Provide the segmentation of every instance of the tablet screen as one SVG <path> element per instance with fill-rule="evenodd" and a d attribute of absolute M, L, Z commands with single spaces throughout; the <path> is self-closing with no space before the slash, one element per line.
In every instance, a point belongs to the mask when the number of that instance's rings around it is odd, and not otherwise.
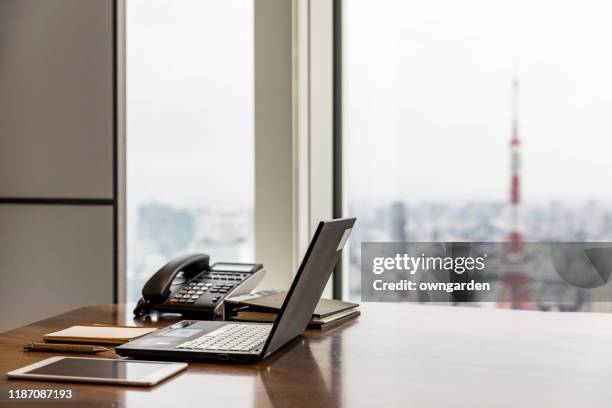
<path fill-rule="evenodd" d="M 65 358 L 41 367 L 28 371 L 28 374 L 62 376 L 85 377 L 112 379 L 117 379 L 137 381 L 147 376 L 160 369 L 166 369 L 169 363 L 162 363 L 143 361 L 134 361 L 103 359 L 93 359 Z"/>

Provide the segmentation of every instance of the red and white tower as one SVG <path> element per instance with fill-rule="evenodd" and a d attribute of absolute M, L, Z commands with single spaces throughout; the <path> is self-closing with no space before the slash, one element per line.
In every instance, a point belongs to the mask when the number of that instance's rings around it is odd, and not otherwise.
<path fill-rule="evenodd" d="M 510 145 L 511 153 L 511 179 L 510 202 L 510 227 L 507 239 L 509 255 L 516 256 L 523 254 L 522 245 L 524 238 L 520 226 L 519 212 L 521 199 L 520 188 L 520 177 L 521 155 L 520 151 L 521 145 L 519 137 L 518 111 L 519 107 L 519 81 L 515 75 L 512 82 L 513 106 L 512 133 Z"/>
<path fill-rule="evenodd" d="M 529 277 L 523 272 L 526 259 L 524 248 L 524 238 L 520 224 L 521 180 L 520 176 L 521 158 L 521 142 L 519 136 L 519 81 L 515 75 L 512 82 L 512 103 L 513 107 L 512 122 L 512 132 L 510 144 L 511 155 L 510 165 L 511 173 L 510 196 L 510 225 L 502 260 L 503 270 L 501 278 L 501 289 L 498 299 L 498 307 L 502 308 L 523 309 L 532 309 L 529 290 Z"/>

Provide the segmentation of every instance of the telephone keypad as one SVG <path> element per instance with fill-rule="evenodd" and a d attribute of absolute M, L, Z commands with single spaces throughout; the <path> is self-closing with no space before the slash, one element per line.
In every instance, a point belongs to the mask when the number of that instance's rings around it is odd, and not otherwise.
<path fill-rule="evenodd" d="M 192 304 L 201 300 L 206 295 L 207 291 L 211 293 L 209 300 L 214 304 L 217 302 L 243 280 L 250 276 L 245 273 L 234 273 L 230 272 L 224 273 L 213 273 L 205 272 L 195 278 L 174 294 L 172 298 L 168 300 L 167 304 Z"/>

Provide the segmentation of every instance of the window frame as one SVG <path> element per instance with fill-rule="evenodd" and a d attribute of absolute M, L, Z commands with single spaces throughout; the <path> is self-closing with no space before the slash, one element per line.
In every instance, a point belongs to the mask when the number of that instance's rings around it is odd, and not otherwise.
<path fill-rule="evenodd" d="M 261 287 L 288 287 L 319 221 L 323 219 L 339 217 L 343 215 L 341 130 L 340 45 L 340 0 L 293 0 L 288 2 L 272 0 L 252 0 L 254 13 L 254 114 L 255 200 L 254 220 L 255 228 L 255 259 L 266 266 L 267 272 Z M 117 215 L 114 221 L 117 233 L 116 268 L 116 301 L 125 303 L 127 292 L 126 184 L 125 79 L 125 43 L 126 39 L 125 0 L 118 0 L 117 23 L 117 146 L 116 172 L 117 176 Z M 342 298 L 342 264 L 338 264 L 324 295 Z"/>
<path fill-rule="evenodd" d="M 343 106 L 342 102 L 343 88 L 342 76 L 343 66 L 342 41 L 342 0 L 333 0 L 333 116 L 333 218 L 341 218 L 347 213 L 346 208 L 343 178 L 345 173 L 343 170 L 344 163 L 343 156 Z M 343 299 L 348 297 L 348 289 L 344 287 L 345 277 L 345 273 L 348 269 L 346 266 L 348 262 L 348 251 L 343 251 L 341 260 L 337 265 L 334 271 L 333 280 L 333 295 L 334 299 Z"/>

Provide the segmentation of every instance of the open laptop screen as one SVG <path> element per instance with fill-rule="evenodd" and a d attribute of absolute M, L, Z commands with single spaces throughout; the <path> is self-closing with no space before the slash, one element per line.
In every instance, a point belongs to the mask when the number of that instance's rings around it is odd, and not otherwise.
<path fill-rule="evenodd" d="M 355 218 L 320 222 L 298 271 L 288 292 L 285 300 L 264 350 L 264 358 L 301 333 L 307 326 L 329 278 L 340 257 L 341 251 L 355 222 Z"/>

